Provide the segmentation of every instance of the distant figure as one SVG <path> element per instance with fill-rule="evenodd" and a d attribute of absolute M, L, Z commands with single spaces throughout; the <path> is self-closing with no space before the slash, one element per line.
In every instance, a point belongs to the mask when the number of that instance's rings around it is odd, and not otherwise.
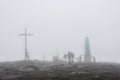
<path fill-rule="evenodd" d="M 63 57 L 65 59 L 65 63 L 67 61 L 67 57 L 66 53 Z"/>
<path fill-rule="evenodd" d="M 70 50 L 67 55 L 68 61 L 70 62 L 74 62 L 74 61 L 73 58 L 74 60 L 74 55 L 72 51 L 71 53 Z"/>

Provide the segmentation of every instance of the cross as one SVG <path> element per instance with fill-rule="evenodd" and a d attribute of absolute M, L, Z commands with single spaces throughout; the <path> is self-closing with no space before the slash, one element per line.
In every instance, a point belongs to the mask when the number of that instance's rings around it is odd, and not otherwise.
<path fill-rule="evenodd" d="M 25 33 L 23 34 L 19 34 L 20 36 L 24 36 L 25 38 L 25 60 L 30 60 L 30 58 L 29 54 L 27 50 L 27 38 L 28 36 L 32 36 L 32 34 L 28 34 L 27 32 L 27 28 L 25 28 Z"/>

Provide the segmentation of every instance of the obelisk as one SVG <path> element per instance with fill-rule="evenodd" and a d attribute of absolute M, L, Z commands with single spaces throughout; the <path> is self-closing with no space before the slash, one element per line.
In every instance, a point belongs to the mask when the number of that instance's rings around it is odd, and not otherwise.
<path fill-rule="evenodd" d="M 84 58 L 84 62 L 88 62 L 86 63 L 92 62 L 91 57 L 90 47 L 89 38 L 87 36 L 85 39 L 85 51 Z"/>

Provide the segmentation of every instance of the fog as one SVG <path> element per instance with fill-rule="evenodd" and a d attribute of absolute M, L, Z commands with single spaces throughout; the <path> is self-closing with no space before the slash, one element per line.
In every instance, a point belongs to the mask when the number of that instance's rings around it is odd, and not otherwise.
<path fill-rule="evenodd" d="M 29 37 L 28 40 L 28 51 L 30 55 L 31 59 L 37 59 L 42 60 L 43 58 L 43 54 L 47 55 L 46 56 L 46 60 L 51 60 L 53 56 L 58 54 L 59 52 L 61 59 L 63 55 L 69 51 L 73 51 L 76 57 L 81 54 L 83 55 L 84 53 L 84 40 L 86 36 L 88 36 L 90 40 L 90 44 L 91 52 L 92 55 L 96 56 L 97 61 L 114 62 L 120 62 L 120 8 L 120 0 L 0 0 L 0 61 L 9 61 L 20 60 L 24 59 L 24 37 L 17 35 L 20 33 L 24 33 L 24 29 L 27 28 L 29 33 L 33 33 L 33 36 Z"/>

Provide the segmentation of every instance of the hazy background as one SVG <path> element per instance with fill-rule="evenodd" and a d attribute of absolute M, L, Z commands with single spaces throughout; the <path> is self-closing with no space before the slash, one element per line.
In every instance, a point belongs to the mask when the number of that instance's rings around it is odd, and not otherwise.
<path fill-rule="evenodd" d="M 24 57 L 24 37 L 20 36 L 17 35 L 20 33 L 24 33 L 24 28 L 27 27 L 29 32 L 29 33 L 33 33 L 35 35 L 33 37 L 29 37 L 28 46 L 29 52 L 32 59 L 37 59 L 41 60 L 43 56 L 42 56 L 44 52 L 46 54 L 46 58 L 47 60 L 51 60 L 53 55 L 54 57 L 58 52 L 61 57 L 70 50 L 74 52 L 77 58 L 79 54 L 84 54 L 84 40 L 85 36 L 89 36 L 90 40 L 91 52 L 92 55 L 96 56 L 98 62 L 99 61 L 116 62 L 120 62 L 120 0 L 0 0 L 0 61 L 7 61 L 22 60 Z"/>

